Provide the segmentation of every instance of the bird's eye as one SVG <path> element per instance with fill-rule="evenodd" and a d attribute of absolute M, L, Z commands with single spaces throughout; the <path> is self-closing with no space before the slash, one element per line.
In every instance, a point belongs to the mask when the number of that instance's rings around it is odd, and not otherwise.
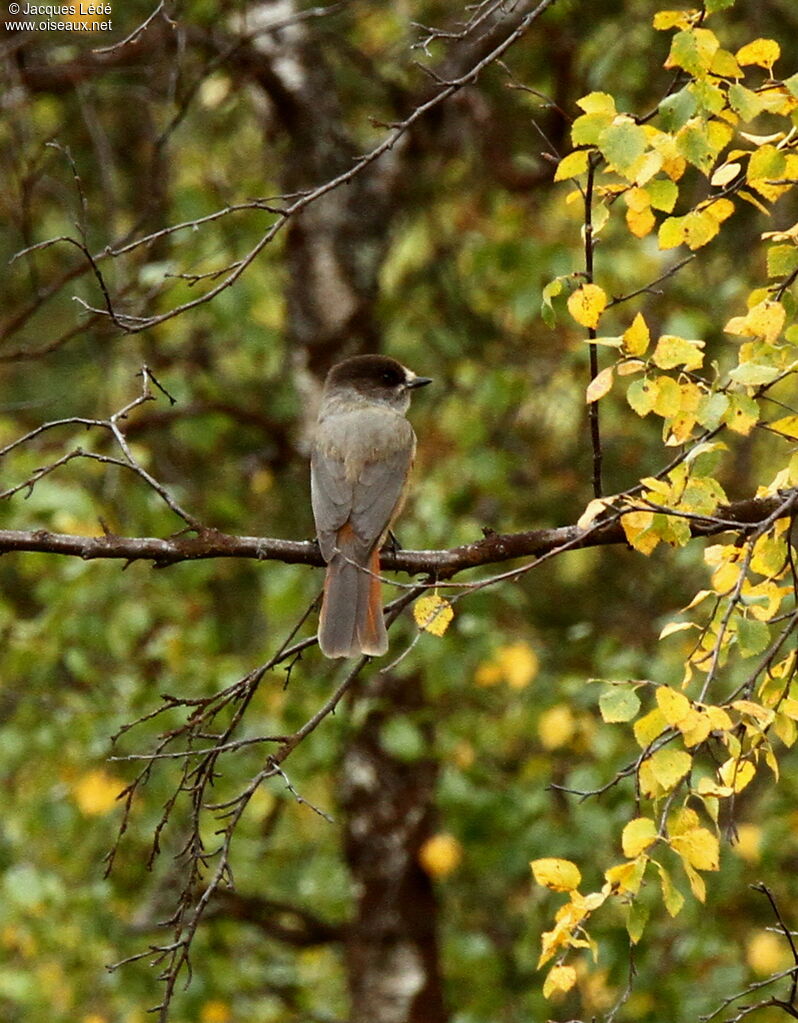
<path fill-rule="evenodd" d="M 395 372 L 388 370 L 383 373 L 383 379 L 386 384 L 393 386 L 400 382 L 399 378 Z"/>

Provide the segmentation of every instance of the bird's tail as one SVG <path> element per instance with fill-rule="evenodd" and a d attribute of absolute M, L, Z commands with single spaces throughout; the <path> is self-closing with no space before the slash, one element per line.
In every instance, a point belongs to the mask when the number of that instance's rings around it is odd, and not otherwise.
<path fill-rule="evenodd" d="M 361 655 L 380 656 L 388 650 L 388 638 L 382 611 L 381 585 L 377 575 L 379 571 L 379 552 L 376 548 L 371 554 L 365 570 L 342 553 L 336 551 L 327 566 L 318 635 L 320 650 L 329 658 L 348 657 Z"/>

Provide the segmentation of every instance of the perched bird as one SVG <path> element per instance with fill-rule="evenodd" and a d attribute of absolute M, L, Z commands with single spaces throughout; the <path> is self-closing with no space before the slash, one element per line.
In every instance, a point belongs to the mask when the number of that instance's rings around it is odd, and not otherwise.
<path fill-rule="evenodd" d="M 332 367 L 325 382 L 311 457 L 311 497 L 319 547 L 327 565 L 318 635 L 320 648 L 328 658 L 385 654 L 389 644 L 383 617 L 378 553 L 391 525 L 403 506 L 416 446 L 416 436 L 406 417 L 412 390 L 430 383 L 430 378 L 420 377 L 392 358 L 380 355 L 364 355 L 348 359 Z"/>

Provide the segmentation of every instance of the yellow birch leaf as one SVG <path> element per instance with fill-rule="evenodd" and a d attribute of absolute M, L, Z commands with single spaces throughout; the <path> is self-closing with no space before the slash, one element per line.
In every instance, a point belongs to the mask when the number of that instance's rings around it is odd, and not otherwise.
<path fill-rule="evenodd" d="M 734 161 L 722 165 L 715 171 L 711 178 L 710 183 L 713 187 L 722 187 L 730 183 L 741 171 L 741 163 Z"/>
<path fill-rule="evenodd" d="M 681 611 L 687 611 L 697 606 L 704 601 L 707 597 L 711 595 L 713 591 L 708 589 L 702 589 L 697 592 L 688 605 L 686 605 Z"/>
<path fill-rule="evenodd" d="M 676 632 L 686 632 L 690 629 L 695 629 L 696 627 L 695 622 L 669 622 L 662 630 L 659 635 L 658 639 L 666 639 L 671 636 Z"/>
<path fill-rule="evenodd" d="M 781 703 L 779 707 L 780 712 L 786 715 L 793 720 L 798 721 L 798 699 L 787 697 Z"/>
<path fill-rule="evenodd" d="M 577 889 L 581 881 L 581 875 L 577 866 L 569 860 L 558 858 L 541 858 L 530 862 L 535 882 L 553 891 L 564 892 L 571 892 Z"/>
<path fill-rule="evenodd" d="M 706 886 L 704 881 L 700 874 L 684 859 L 682 859 L 682 866 L 689 881 L 691 890 L 698 901 L 705 904 L 706 898 Z"/>
<path fill-rule="evenodd" d="M 798 440 L 798 415 L 790 415 L 772 422 L 768 425 L 769 429 L 792 439 Z"/>
<path fill-rule="evenodd" d="M 783 744 L 789 748 L 793 746 L 798 736 L 798 727 L 793 719 L 782 713 L 776 713 L 773 725 L 774 731 Z"/>
<path fill-rule="evenodd" d="M 611 887 L 621 893 L 627 893 L 635 895 L 639 892 L 648 861 L 648 857 L 640 855 L 635 859 L 614 866 L 605 871 L 605 879 Z"/>
<path fill-rule="evenodd" d="M 665 791 L 671 791 L 690 770 L 692 766 L 692 757 L 684 751 L 665 749 L 661 749 L 654 753 L 650 759 L 651 771 L 657 781 Z"/>
<path fill-rule="evenodd" d="M 740 573 L 740 568 L 739 564 L 729 563 L 720 566 L 712 575 L 711 579 L 713 587 L 718 594 L 726 594 L 733 590 L 737 584 Z"/>
<path fill-rule="evenodd" d="M 649 378 L 645 377 L 631 382 L 627 392 L 627 402 L 637 415 L 644 417 L 653 411 L 654 400 L 658 392 Z"/>
<path fill-rule="evenodd" d="M 787 566 L 788 553 L 785 538 L 766 534 L 755 542 L 753 554 L 751 559 L 750 566 L 754 572 L 771 578 L 782 572 Z M 798 425 L 798 416 L 793 416 L 789 419 L 795 419 Z M 744 591 L 748 597 L 750 591 Z"/>
<path fill-rule="evenodd" d="M 737 61 L 740 65 L 756 65 L 770 70 L 781 54 L 779 45 L 775 40 L 759 38 L 741 47 L 735 54 Z"/>
<path fill-rule="evenodd" d="M 632 547 L 645 555 L 649 555 L 656 547 L 660 541 L 660 537 L 650 528 L 654 520 L 654 513 L 649 511 L 637 511 L 624 514 L 621 518 L 621 524 L 628 542 Z"/>
<path fill-rule="evenodd" d="M 649 712 L 634 723 L 633 729 L 637 743 L 644 749 L 649 746 L 651 742 L 663 733 L 668 726 L 662 713 L 659 708 L 655 708 Z"/>
<path fill-rule="evenodd" d="M 652 819 L 644 817 L 639 817 L 626 824 L 622 833 L 622 847 L 624 855 L 630 859 L 634 859 L 658 839 L 658 828 Z"/>
<path fill-rule="evenodd" d="M 599 400 L 611 390 L 614 377 L 613 367 L 611 366 L 600 371 L 590 382 L 586 390 L 586 403 L 589 404 Z"/>
<path fill-rule="evenodd" d="M 737 78 L 742 77 L 742 71 L 736 59 L 730 52 L 720 48 L 714 55 L 710 67 L 711 74 L 726 78 Z"/>
<path fill-rule="evenodd" d="M 683 228 L 684 217 L 669 217 L 664 220 L 660 226 L 658 234 L 659 247 L 664 250 L 677 247 L 685 242 L 685 234 Z"/>
<path fill-rule="evenodd" d="M 449 601 L 435 594 L 429 594 L 418 599 L 413 606 L 413 614 L 415 622 L 420 629 L 438 637 L 443 636 L 454 617 L 454 612 Z"/>
<path fill-rule="evenodd" d="M 722 707 L 711 705 L 704 708 L 711 722 L 713 730 L 722 731 L 730 731 L 734 726 L 732 720 L 728 714 Z"/>
<path fill-rule="evenodd" d="M 572 293 L 567 302 L 568 309 L 574 320 L 582 326 L 589 328 L 597 327 L 601 314 L 607 305 L 607 296 L 602 288 L 594 284 L 585 284 Z"/>
<path fill-rule="evenodd" d="M 683 224 L 684 239 L 689 249 L 693 251 L 704 246 L 719 233 L 719 222 L 706 210 L 691 211 L 682 218 Z"/>
<path fill-rule="evenodd" d="M 633 164 L 626 176 L 633 180 L 637 186 L 641 187 L 649 183 L 654 176 L 663 168 L 664 158 L 661 153 L 654 150 L 649 150 L 641 155 Z"/>
<path fill-rule="evenodd" d="M 668 817 L 668 832 L 669 836 L 680 835 L 693 830 L 700 826 L 700 820 L 696 811 L 692 807 L 682 806 L 675 809 Z"/>
<path fill-rule="evenodd" d="M 786 310 L 780 302 L 766 300 L 754 306 L 745 317 L 751 336 L 760 337 L 769 343 L 773 343 L 780 335 L 786 319 Z"/>
<path fill-rule="evenodd" d="M 642 238 L 650 234 L 656 225 L 656 220 L 649 206 L 641 210 L 627 209 L 625 220 L 630 231 L 636 238 Z"/>
<path fill-rule="evenodd" d="M 719 843 L 716 835 L 707 829 L 699 827 L 675 836 L 670 839 L 671 846 L 689 866 L 701 870 L 719 870 Z"/>
<path fill-rule="evenodd" d="M 640 766 L 638 773 L 638 783 L 641 794 L 648 798 L 657 799 L 665 794 L 665 791 L 654 775 L 650 760 L 645 760 Z"/>
<path fill-rule="evenodd" d="M 660 369 L 670 369 L 681 365 L 687 370 L 700 369 L 703 363 L 703 354 L 704 342 L 699 340 L 690 340 L 674 335 L 661 335 L 658 341 L 652 356 L 652 360 Z"/>
<path fill-rule="evenodd" d="M 656 863 L 660 876 L 664 904 L 671 917 L 675 917 L 680 911 L 684 904 L 684 898 L 674 885 L 667 870 L 660 864 Z"/>
<path fill-rule="evenodd" d="M 590 501 L 577 521 L 577 525 L 579 529 L 587 529 L 603 512 L 612 507 L 613 498 L 595 498 Z"/>
<path fill-rule="evenodd" d="M 676 380 L 667 376 L 661 376 L 650 380 L 650 386 L 653 391 L 653 398 L 652 403 L 654 412 L 664 418 L 671 418 L 679 414 L 681 407 L 682 391 Z"/>
<path fill-rule="evenodd" d="M 745 714 L 759 723 L 762 727 L 766 727 L 773 721 L 774 712 L 772 709 L 764 707 L 758 703 L 748 700 L 740 699 L 732 702 L 731 706 L 741 714 Z"/>
<path fill-rule="evenodd" d="M 688 715 L 691 709 L 690 700 L 683 694 L 666 685 L 659 685 L 656 690 L 656 702 L 668 724 L 672 726 L 678 726 L 678 723 Z"/>
<path fill-rule="evenodd" d="M 646 364 L 643 360 L 636 359 L 628 359 L 616 365 L 617 376 L 622 377 L 629 376 L 642 371 L 646 370 Z"/>
<path fill-rule="evenodd" d="M 733 202 L 725 197 L 721 197 L 709 203 L 705 208 L 706 214 L 719 223 L 721 223 L 730 217 L 734 212 L 735 208 Z"/>
<path fill-rule="evenodd" d="M 616 111 L 615 100 L 610 94 L 603 92 L 593 92 L 576 101 L 576 105 L 580 107 L 586 114 L 601 113 L 605 113 L 615 115 Z"/>
<path fill-rule="evenodd" d="M 543 994 L 545 998 L 549 998 L 556 992 L 566 993 L 575 985 L 577 977 L 574 967 L 566 965 L 555 965 L 548 973 L 544 982 L 543 989 Z"/>
<path fill-rule="evenodd" d="M 703 797 L 728 798 L 734 794 L 734 790 L 730 787 L 720 785 L 711 778 L 704 777 L 700 779 L 697 788 L 698 793 Z"/>
<path fill-rule="evenodd" d="M 741 761 L 730 757 L 720 768 L 718 772 L 722 784 L 731 788 L 736 792 L 742 791 L 751 781 L 754 777 L 756 772 L 754 765 L 749 761 Z"/>
<path fill-rule="evenodd" d="M 715 35 L 709 30 L 702 28 L 691 28 L 676 33 L 672 40 L 670 53 L 664 64 L 665 68 L 680 67 L 697 77 L 703 78 L 711 63 L 714 55 L 719 47 L 719 43 Z"/>
<path fill-rule="evenodd" d="M 646 189 L 639 187 L 632 187 L 624 193 L 624 200 L 628 208 L 636 212 L 641 212 L 649 208 L 651 204 L 651 199 Z"/>
<path fill-rule="evenodd" d="M 738 393 L 728 394 L 729 404 L 727 412 L 723 415 L 723 420 L 733 432 L 747 436 L 756 425 L 759 419 L 759 408 L 757 403 L 747 395 Z"/>
<path fill-rule="evenodd" d="M 682 733 L 684 743 L 688 749 L 698 745 L 707 739 L 712 730 L 712 724 L 708 715 L 693 708 L 690 713 L 680 720 L 677 726 Z"/>
<path fill-rule="evenodd" d="M 695 415 L 687 413 L 679 415 L 671 420 L 668 425 L 665 442 L 666 446 L 677 446 L 686 442 L 692 434 L 696 421 Z"/>
<path fill-rule="evenodd" d="M 650 333 L 646 321 L 641 313 L 637 313 L 632 322 L 623 335 L 623 342 L 626 353 L 632 356 L 642 356 L 646 351 L 650 343 Z"/>
<path fill-rule="evenodd" d="M 582 149 L 569 153 L 558 163 L 553 180 L 557 182 L 568 179 L 586 172 L 588 168 L 589 156 L 589 149 Z"/>
<path fill-rule="evenodd" d="M 662 31 L 677 27 L 681 29 L 688 29 L 693 23 L 693 13 L 683 10 L 663 10 L 657 12 L 654 16 L 652 24 L 655 29 Z"/>

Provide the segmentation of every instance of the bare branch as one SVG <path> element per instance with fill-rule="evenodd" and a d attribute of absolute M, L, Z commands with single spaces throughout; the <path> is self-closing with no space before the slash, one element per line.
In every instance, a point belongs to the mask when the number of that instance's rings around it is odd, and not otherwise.
<path fill-rule="evenodd" d="M 160 314 L 148 316 L 131 315 L 114 308 L 104 288 L 103 293 L 107 305 L 106 309 L 94 308 L 83 303 L 91 313 L 108 317 L 126 333 L 137 333 L 162 323 L 210 301 L 235 283 L 289 221 L 307 207 L 329 193 L 345 185 L 393 148 L 411 127 L 465 86 L 477 81 L 485 69 L 495 62 L 522 37 L 538 19 L 557 0 L 541 0 L 538 4 L 519 19 L 515 25 L 487 54 L 476 60 L 469 69 L 451 78 L 444 76 L 445 84 L 429 99 L 417 105 L 409 116 L 396 124 L 379 144 L 356 160 L 350 168 L 311 190 L 289 201 L 287 206 L 276 208 L 274 221 L 248 253 L 220 272 L 225 275 L 219 283 L 194 299 L 181 303 Z M 62 236 L 34 246 L 39 248 L 65 241 L 81 247 L 72 237 Z M 93 260 L 92 268 L 97 275 L 96 260 L 84 249 L 84 255 Z"/>
<path fill-rule="evenodd" d="M 0 554 L 15 551 L 43 552 L 78 557 L 87 560 L 102 558 L 129 561 L 151 561 L 159 567 L 195 560 L 214 558 L 242 558 L 323 567 L 324 562 L 315 542 L 252 536 L 236 536 L 206 527 L 198 527 L 199 535 L 166 537 L 82 536 L 39 530 L 0 530 Z M 628 543 L 620 521 L 612 520 L 586 529 L 573 525 L 505 534 L 487 531 L 484 537 L 469 544 L 443 550 L 383 550 L 381 557 L 381 570 L 415 574 L 429 573 L 441 582 L 465 570 L 525 557 L 539 557 L 559 548 L 579 549 Z M 798 489 L 767 497 L 743 499 L 719 509 L 718 516 L 690 517 L 691 532 L 695 537 L 714 536 L 735 528 L 754 529 L 769 521 L 774 512 L 783 509 L 788 498 L 798 499 Z"/>

